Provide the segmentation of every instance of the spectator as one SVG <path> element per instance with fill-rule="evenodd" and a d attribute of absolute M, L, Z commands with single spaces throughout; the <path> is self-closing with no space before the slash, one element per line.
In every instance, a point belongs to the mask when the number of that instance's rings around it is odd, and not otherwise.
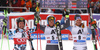
<path fill-rule="evenodd" d="M 23 9 L 22 11 L 26 11 L 30 9 L 31 7 L 32 9 L 32 4 L 30 0 L 24 0 L 26 1 L 22 0 L 21 3 L 22 6 L 27 8 L 27 10 Z"/>
<path fill-rule="evenodd" d="M 21 1 L 19 0 L 11 0 L 11 3 L 12 7 L 21 7 Z M 15 8 L 13 9 L 12 10 L 12 11 L 17 12 L 18 12 L 22 9 Z"/>
<path fill-rule="evenodd" d="M 0 6 L 6 7 L 9 6 L 9 2 L 8 1 L 10 0 L 0 0 Z M 0 11 L 5 11 L 3 10 L 7 8 L 0 8 Z"/>
<path fill-rule="evenodd" d="M 90 8 L 92 8 L 92 12 L 95 12 L 93 11 L 94 9 L 94 2 L 88 1 L 87 7 L 88 9 L 88 13 L 90 13 Z"/>
<path fill-rule="evenodd" d="M 93 2 L 97 2 L 99 0 L 90 0 Z"/>
<path fill-rule="evenodd" d="M 94 13 L 100 13 L 100 4 L 98 6 L 97 4 L 96 10 L 95 8 Z"/>
<path fill-rule="evenodd" d="M 100 0 L 97 1 L 99 2 L 96 2 L 96 5 L 100 4 Z"/>
<path fill-rule="evenodd" d="M 55 9 L 52 9 L 53 12 L 55 12 Z"/>
<path fill-rule="evenodd" d="M 32 0 L 32 3 L 36 3 L 36 1 L 34 0 Z"/>
<path fill-rule="evenodd" d="M 0 1 L 0 7 L 1 5 L 1 0 Z"/>
<path fill-rule="evenodd" d="M 32 8 L 30 8 L 31 13 L 32 12 L 36 12 L 35 8 L 36 10 L 36 3 L 34 2 L 33 1 Z"/>

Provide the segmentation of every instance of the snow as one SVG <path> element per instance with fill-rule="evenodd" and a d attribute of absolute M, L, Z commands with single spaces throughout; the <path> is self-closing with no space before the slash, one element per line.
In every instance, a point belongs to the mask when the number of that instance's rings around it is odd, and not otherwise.
<path fill-rule="evenodd" d="M 73 41 L 71 40 L 63 40 L 63 49 L 66 50 L 72 50 L 73 48 Z M 4 39 L 3 41 L 3 45 L 2 50 L 9 50 L 8 48 L 8 44 L 7 39 Z M 93 44 L 91 40 L 87 41 L 87 44 L 88 50 L 95 50 L 93 48 Z M 41 48 L 42 46 L 42 50 L 45 50 L 46 46 L 46 41 L 45 40 L 41 40 L 41 46 L 42 44 Z M 13 40 L 9 40 L 10 46 L 10 50 L 14 50 L 13 49 L 14 45 L 13 42 L 14 44 Z M 37 40 L 33 40 L 33 45 L 35 50 L 37 50 Z M 28 41 L 27 42 L 27 48 L 25 49 L 30 50 L 30 47 Z M 40 44 L 39 46 L 40 42 L 38 39 L 38 50 L 40 50 Z M 1 48 L 1 38 L 0 40 L 0 50 Z M 100 50 L 100 48 L 98 44 L 99 50 Z"/>

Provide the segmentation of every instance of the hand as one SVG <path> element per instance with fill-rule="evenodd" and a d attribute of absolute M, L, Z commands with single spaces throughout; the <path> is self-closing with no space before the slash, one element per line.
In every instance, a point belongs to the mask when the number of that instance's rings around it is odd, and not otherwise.
<path fill-rule="evenodd" d="M 55 24 L 56 27 L 61 24 L 57 21 Z"/>
<path fill-rule="evenodd" d="M 90 23 L 91 25 L 96 24 L 96 21 L 93 21 Z"/>
<path fill-rule="evenodd" d="M 39 15 L 39 12 L 36 12 L 34 15 L 36 19 L 36 23 L 39 23 L 40 18 L 41 19 Z"/>
<path fill-rule="evenodd" d="M 69 15 L 65 15 L 66 18 L 69 18 Z"/>
<path fill-rule="evenodd" d="M 6 24 L 7 20 L 7 18 L 6 16 L 3 20 L 3 22 L 5 22 Z"/>

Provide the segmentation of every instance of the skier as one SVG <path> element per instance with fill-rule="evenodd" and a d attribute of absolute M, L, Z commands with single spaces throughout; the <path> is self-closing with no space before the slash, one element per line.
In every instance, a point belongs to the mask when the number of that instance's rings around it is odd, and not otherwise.
<path fill-rule="evenodd" d="M 26 30 L 24 28 L 25 27 L 25 19 L 21 17 L 17 18 L 17 29 L 12 29 L 9 31 L 9 35 L 12 35 L 14 41 L 14 49 L 13 50 L 26 50 L 26 40 L 28 39 L 28 36 Z M 12 34 L 13 34 L 13 35 Z"/>
<path fill-rule="evenodd" d="M 74 50 L 87 50 L 86 38 L 87 34 L 91 33 L 90 34 L 92 33 L 90 29 L 85 26 L 84 27 L 84 23 L 82 23 L 82 19 L 80 15 L 75 15 L 75 19 L 74 17 L 75 21 L 75 25 L 73 27 L 71 26 L 67 28 L 67 29 L 71 31 L 73 39 L 74 44 L 73 49 Z M 64 18 L 61 19 L 61 24 L 64 24 Z"/>
<path fill-rule="evenodd" d="M 48 26 L 40 25 L 40 31 L 41 29 L 44 33 L 46 40 L 46 50 L 59 50 L 58 46 L 58 42 L 56 29 L 55 24 L 56 20 L 55 22 L 56 18 L 52 15 L 48 15 L 47 18 L 47 22 Z M 61 30 L 66 28 L 70 26 L 69 18 L 66 18 L 66 23 L 62 25 L 61 26 Z M 34 22 L 35 26 L 37 26 L 36 18 L 35 17 Z M 38 19 L 38 21 L 39 21 L 39 20 Z"/>

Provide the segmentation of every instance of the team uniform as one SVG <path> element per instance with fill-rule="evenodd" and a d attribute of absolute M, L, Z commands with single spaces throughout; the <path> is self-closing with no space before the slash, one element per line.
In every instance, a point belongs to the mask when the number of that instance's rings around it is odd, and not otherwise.
<path fill-rule="evenodd" d="M 71 31 L 73 39 L 74 44 L 73 49 L 74 50 L 87 50 L 87 46 L 86 42 L 87 34 L 90 33 L 91 35 L 91 30 L 85 26 L 83 25 L 85 24 L 82 24 L 79 26 L 76 25 L 72 27 L 71 26 L 67 28 L 67 29 Z M 62 18 L 61 23 L 62 25 L 64 22 L 64 18 Z M 78 16 L 78 18 L 79 18 L 79 17 Z"/>
<path fill-rule="evenodd" d="M 28 35 L 25 29 L 23 29 L 19 28 L 19 22 L 24 22 L 24 26 L 25 24 L 25 19 L 21 17 L 17 18 L 17 29 L 10 29 L 9 32 L 9 36 L 13 36 L 12 37 L 14 41 L 14 49 L 12 50 L 26 50 L 26 40 L 28 39 Z"/>
<path fill-rule="evenodd" d="M 48 26 L 40 25 L 40 31 L 41 29 L 44 33 L 46 40 L 46 50 L 59 50 L 58 45 L 58 40 L 57 36 L 56 27 L 54 26 L 50 27 L 52 26 Z M 67 21 L 66 19 L 66 23 L 62 25 L 60 26 L 62 26 L 61 29 L 65 29 L 65 28 L 69 27 L 70 23 L 69 25 L 69 17 Z M 50 16 L 47 17 L 47 18 L 48 19 Z M 55 24 L 55 19 L 54 22 Z M 54 17 L 53 15 L 52 17 Z M 48 23 L 48 20 L 47 21 Z M 36 25 L 36 24 L 35 23 L 35 25 Z"/>
<path fill-rule="evenodd" d="M 17 29 L 12 29 L 9 31 L 9 35 L 11 35 L 14 41 L 14 49 L 12 50 L 26 50 L 26 44 L 27 36 L 28 36 L 26 32 L 25 31 L 25 30 L 19 28 Z"/>
<path fill-rule="evenodd" d="M 87 46 L 86 42 L 87 34 L 92 32 L 91 31 L 91 30 L 86 27 L 83 28 L 75 25 L 75 26 L 67 28 L 68 29 L 71 31 L 73 39 L 74 44 L 73 49 L 74 50 L 87 50 Z"/>

